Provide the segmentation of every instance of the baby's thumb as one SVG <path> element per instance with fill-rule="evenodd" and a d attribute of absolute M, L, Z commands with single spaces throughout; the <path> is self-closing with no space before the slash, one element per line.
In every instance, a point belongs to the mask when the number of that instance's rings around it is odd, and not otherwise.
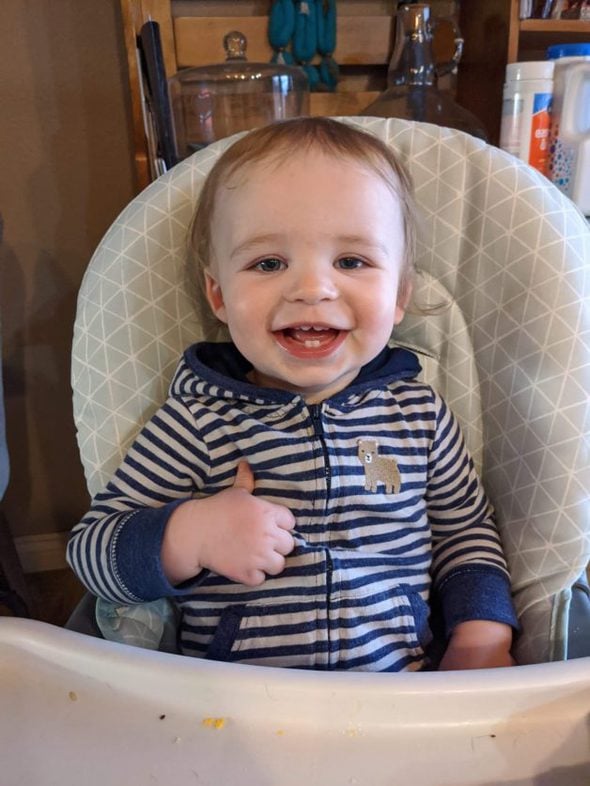
<path fill-rule="evenodd" d="M 254 475 L 248 462 L 244 460 L 239 463 L 237 468 L 236 477 L 235 476 L 233 487 L 242 489 L 250 493 L 254 492 L 255 484 L 255 480 Z"/>

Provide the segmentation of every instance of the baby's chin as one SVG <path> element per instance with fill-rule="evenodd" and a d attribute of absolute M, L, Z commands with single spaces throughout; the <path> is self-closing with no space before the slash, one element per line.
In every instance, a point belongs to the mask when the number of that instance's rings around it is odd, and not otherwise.
<path fill-rule="evenodd" d="M 252 368 L 247 377 L 250 382 L 258 387 L 285 391 L 302 397 L 307 404 L 319 403 L 335 395 L 348 386 L 358 375 L 360 369 L 356 368 L 348 370 L 340 375 L 329 374 L 318 364 L 315 368 L 306 363 L 305 368 L 298 370 L 294 368 L 293 375 L 286 373 L 276 377 Z"/>

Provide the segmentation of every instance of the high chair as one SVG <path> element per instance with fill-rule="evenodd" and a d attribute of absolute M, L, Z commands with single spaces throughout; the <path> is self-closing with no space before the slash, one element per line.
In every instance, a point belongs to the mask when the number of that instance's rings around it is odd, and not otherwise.
<path fill-rule="evenodd" d="M 540 174 L 507 154 L 459 132 L 392 119 L 346 118 L 388 141 L 408 163 L 424 220 L 420 229 L 418 302 L 448 304 L 434 316 L 407 315 L 391 340 L 418 352 L 426 379 L 442 393 L 459 418 L 494 505 L 511 572 L 515 602 L 522 627 L 514 652 L 520 666 L 510 669 L 409 674 L 317 673 L 211 662 L 125 646 L 27 620 L 0 620 L 0 649 L 4 675 L 0 679 L 0 745 L 5 746 L 3 783 L 117 784 L 188 783 L 255 784 L 411 784 L 415 786 L 586 785 L 590 782 L 590 603 L 586 572 L 590 557 L 590 233 L 583 215 Z M 114 471 L 138 430 L 162 401 L 182 348 L 199 339 L 224 339 L 224 330 L 213 327 L 185 282 L 186 232 L 203 177 L 229 141 L 223 139 L 177 165 L 134 199 L 109 230 L 92 259 L 80 291 L 73 350 L 72 377 L 79 446 L 91 495 L 98 491 Z"/>

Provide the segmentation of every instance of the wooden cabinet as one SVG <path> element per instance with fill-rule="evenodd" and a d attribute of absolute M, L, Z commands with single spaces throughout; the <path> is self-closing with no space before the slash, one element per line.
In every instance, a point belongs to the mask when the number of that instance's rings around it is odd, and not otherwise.
<path fill-rule="evenodd" d="M 248 39 L 247 57 L 251 62 L 269 62 L 273 53 L 267 39 L 268 15 L 273 0 L 121 0 L 125 44 L 127 52 L 132 110 L 137 188 L 143 188 L 150 180 L 136 48 L 136 37 L 142 25 L 149 19 L 159 23 L 167 75 L 171 76 L 180 69 L 222 62 L 224 58 L 223 37 L 230 30 L 240 30 Z M 334 56 L 341 69 L 337 92 L 313 92 L 310 97 L 310 113 L 316 115 L 357 115 L 375 99 L 386 86 L 387 69 L 392 49 L 397 0 L 337 0 L 337 44 Z M 441 24 L 434 40 L 435 56 L 442 61 L 448 61 L 454 50 L 452 24 Z M 451 15 L 457 6 L 455 0 L 431 0 L 432 12 L 441 18 Z M 454 88 L 453 80 L 445 76 L 443 84 Z"/>
<path fill-rule="evenodd" d="M 169 77 L 182 68 L 221 62 L 224 57 L 222 42 L 224 34 L 237 28 L 248 37 L 248 58 L 252 61 L 269 61 L 272 54 L 267 38 L 268 15 L 272 0 L 120 0 L 128 59 L 132 106 L 135 155 L 138 187 L 143 188 L 150 181 L 137 63 L 136 34 L 147 19 L 159 22 L 166 70 Z M 590 40 L 590 23 L 577 21 L 523 20 L 518 19 L 519 0 L 488 0 L 478 3 L 471 0 L 461 0 L 459 24 L 465 41 L 464 56 L 459 68 L 456 89 L 458 101 L 480 118 L 488 130 L 490 141 L 498 143 L 505 64 L 517 60 L 544 59 L 547 46 L 553 43 Z M 312 93 L 310 109 L 312 114 L 339 115 L 357 115 L 385 88 L 387 67 L 392 49 L 396 0 L 338 0 L 337 41 L 335 57 L 341 68 L 341 78 L 336 93 Z M 448 60 L 453 50 L 452 26 L 441 25 L 434 42 L 437 59 Z M 451 14 L 456 5 L 452 0 L 431 0 L 432 11 L 441 18 Z M 448 81 L 443 86 L 455 89 Z"/>
<path fill-rule="evenodd" d="M 267 38 L 268 20 L 271 0 L 121 0 L 121 5 L 131 93 L 135 157 L 138 187 L 143 187 L 150 181 L 136 49 L 136 36 L 144 22 L 150 19 L 159 23 L 166 71 L 169 76 L 184 68 L 220 63 L 224 60 L 223 37 L 229 31 L 238 30 L 247 36 L 247 58 L 252 62 L 269 62 L 273 53 Z M 310 112 L 316 115 L 354 115 L 370 104 L 385 86 L 387 65 L 391 50 L 394 12 L 397 4 L 395 0 L 338 0 L 337 45 L 334 55 L 342 71 L 337 93 L 311 93 Z M 448 0 L 435 0 L 438 4 Z"/>

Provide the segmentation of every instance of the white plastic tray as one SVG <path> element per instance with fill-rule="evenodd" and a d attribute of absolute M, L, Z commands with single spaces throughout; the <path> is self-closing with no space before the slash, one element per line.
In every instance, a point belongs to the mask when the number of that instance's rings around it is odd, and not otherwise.
<path fill-rule="evenodd" d="M 472 672 L 405 674 L 320 673 L 222 664 L 135 649 L 91 638 L 39 622 L 0 617 L 0 783 L 4 786 L 152 786 L 157 783 L 172 786 L 351 786 L 498 786 L 588 786 L 590 782 L 590 658 L 563 663 Z"/>

